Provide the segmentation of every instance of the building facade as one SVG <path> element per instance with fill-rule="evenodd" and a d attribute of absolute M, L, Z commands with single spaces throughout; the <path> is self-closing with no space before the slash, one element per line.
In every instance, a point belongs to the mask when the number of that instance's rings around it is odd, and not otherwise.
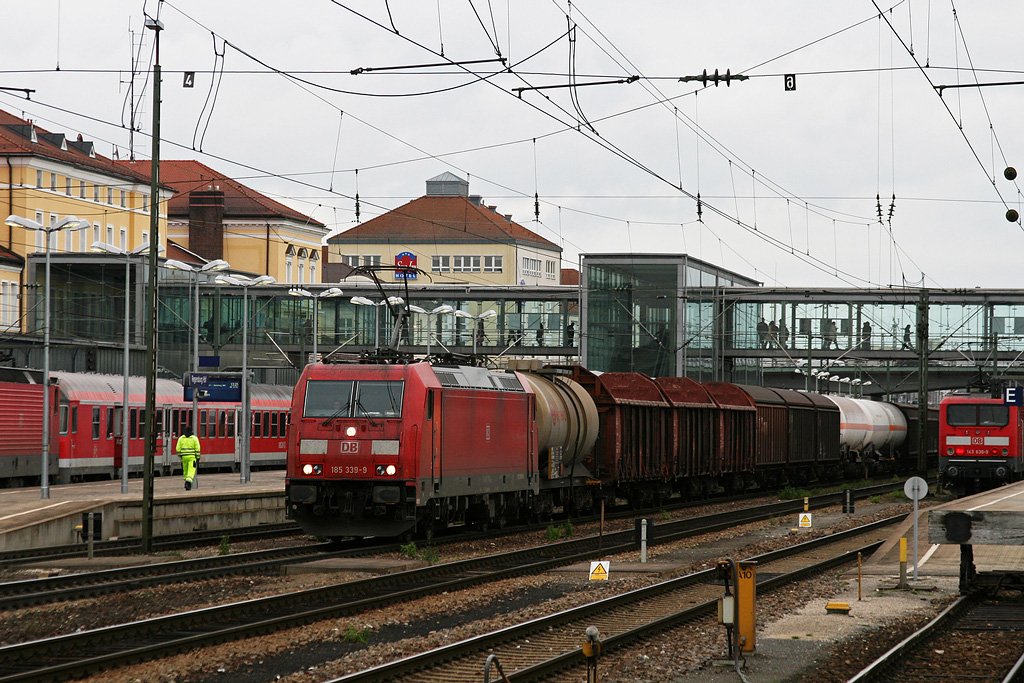
<path fill-rule="evenodd" d="M 91 229 L 50 233 L 49 251 L 53 255 L 89 252 L 93 242 L 103 242 L 128 251 L 148 242 L 151 229 L 151 201 L 149 177 L 97 153 L 94 143 L 77 135 L 74 141 L 62 133 L 52 133 L 29 121 L 0 110 L 0 188 L 0 220 L 14 214 L 32 220 L 45 227 L 52 227 L 70 216 L 90 221 Z M 38 316 L 29 314 L 35 307 L 33 301 L 23 295 L 29 285 L 38 284 L 28 259 L 40 258 L 46 250 L 45 232 L 1 224 L 0 233 L 0 327 L 10 332 L 21 333 L 35 329 Z M 166 241 L 166 201 L 171 195 L 170 189 L 162 186 L 159 207 L 160 244 Z"/>
<path fill-rule="evenodd" d="M 273 276 L 280 283 L 313 284 L 322 282 L 321 243 L 326 233 L 325 225 L 195 160 L 162 160 L 160 164 L 160 181 L 173 188 L 174 193 L 169 202 L 168 239 L 197 257 L 199 263 L 222 258 L 230 264 L 233 271 Z M 148 163 L 120 162 L 123 166 L 148 175 Z M 185 254 L 180 260 L 196 261 Z"/>
<path fill-rule="evenodd" d="M 328 239 L 327 256 L 329 263 L 351 267 L 362 266 L 414 266 L 430 275 L 430 280 L 437 284 L 502 285 L 560 285 L 562 248 L 513 221 L 512 216 L 499 213 L 496 206 L 486 205 L 480 196 L 469 194 L 469 183 L 448 171 L 426 181 L 426 194 L 382 215 Z M 407 273 L 387 273 L 387 280 L 400 281 Z"/>

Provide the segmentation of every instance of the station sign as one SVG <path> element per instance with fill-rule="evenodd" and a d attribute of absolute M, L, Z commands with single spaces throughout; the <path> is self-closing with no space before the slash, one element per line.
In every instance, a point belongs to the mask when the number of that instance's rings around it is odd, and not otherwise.
<path fill-rule="evenodd" d="M 1005 405 L 1014 405 L 1019 406 L 1024 405 L 1024 387 L 1016 386 L 1012 386 L 1003 388 L 1003 401 Z"/>
<path fill-rule="evenodd" d="M 194 396 L 198 402 L 241 402 L 241 395 L 242 373 L 185 373 L 183 385 L 183 397 L 185 401 L 192 401 Z"/>

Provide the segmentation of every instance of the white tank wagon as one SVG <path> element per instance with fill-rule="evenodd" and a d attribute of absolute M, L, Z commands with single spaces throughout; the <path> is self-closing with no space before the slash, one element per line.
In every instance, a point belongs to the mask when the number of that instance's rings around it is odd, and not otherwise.
<path fill-rule="evenodd" d="M 827 396 L 840 410 L 840 442 L 843 449 L 863 456 L 877 454 L 890 455 L 896 449 L 903 445 L 907 432 L 907 424 L 905 416 L 899 408 L 889 403 L 831 395 Z"/>
<path fill-rule="evenodd" d="M 545 376 L 523 372 L 518 375 L 536 395 L 536 418 L 539 452 L 543 454 L 554 448 L 561 453 L 561 465 L 566 468 L 579 458 L 591 452 L 598 435 L 598 413 L 593 399 L 580 384 L 564 376 Z"/>

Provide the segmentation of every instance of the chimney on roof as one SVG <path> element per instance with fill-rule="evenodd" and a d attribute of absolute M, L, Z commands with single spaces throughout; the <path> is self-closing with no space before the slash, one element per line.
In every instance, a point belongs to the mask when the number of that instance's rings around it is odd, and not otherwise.
<path fill-rule="evenodd" d="M 512 222 L 512 214 L 504 214 L 504 217 L 507 221 Z"/>
<path fill-rule="evenodd" d="M 473 204 L 479 206 L 483 204 L 483 199 L 481 195 L 469 195 L 468 200 Z"/>
<path fill-rule="evenodd" d="M 77 142 L 83 142 L 83 135 L 80 133 L 78 133 L 76 138 Z"/>
<path fill-rule="evenodd" d="M 189 194 L 189 250 L 205 259 L 210 260 L 223 258 L 224 248 L 224 194 L 218 188 L 200 191 L 194 191 Z"/>

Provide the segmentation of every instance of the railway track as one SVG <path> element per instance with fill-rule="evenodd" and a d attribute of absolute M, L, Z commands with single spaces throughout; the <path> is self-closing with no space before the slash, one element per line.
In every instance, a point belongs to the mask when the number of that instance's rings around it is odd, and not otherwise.
<path fill-rule="evenodd" d="M 166 616 L 131 623 L 0 647 L 0 683 L 78 676 L 137 661 L 161 657 L 189 649 L 285 629 L 328 618 L 354 614 L 372 608 L 521 575 L 540 573 L 564 564 L 633 549 L 633 530 L 560 542 L 534 548 L 444 564 L 379 577 Z M 668 542 L 749 522 L 768 519 L 802 509 L 802 501 L 790 501 L 660 524 L 655 543 Z"/>
<path fill-rule="evenodd" d="M 576 668 L 584 662 L 579 648 L 587 628 L 595 625 L 602 635 L 602 645 L 606 654 L 695 619 L 715 613 L 723 587 L 713 584 L 717 571 L 710 569 L 578 607 L 336 679 L 332 683 L 390 680 L 429 683 L 447 683 L 479 680 L 481 668 L 489 655 L 494 654 L 511 681 L 539 681 L 562 675 L 580 681 Z M 748 559 L 757 562 L 762 577 L 757 582 L 758 594 L 764 593 L 833 567 L 856 561 L 857 553 L 871 553 L 884 542 L 884 528 L 903 518 L 899 516 Z M 680 610 L 680 604 L 695 606 Z"/>
<path fill-rule="evenodd" d="M 299 535 L 305 533 L 294 523 L 281 523 L 231 529 L 194 532 L 154 537 L 153 542 L 154 551 L 165 551 L 219 544 L 225 538 L 234 543 Z M 32 561 L 87 557 L 88 551 L 86 543 L 73 544 L 22 549 L 0 552 L 0 566 L 8 566 L 28 563 Z M 93 555 L 106 556 L 121 555 L 141 552 L 141 540 L 136 537 L 122 539 L 95 541 L 93 545 Z"/>
<path fill-rule="evenodd" d="M 350 548 L 340 550 L 328 543 L 322 543 L 196 559 L 164 562 L 36 579 L 0 583 L 0 611 L 61 601 L 94 597 L 100 595 L 195 580 L 214 578 L 231 575 L 275 572 L 283 565 L 316 559 L 361 556 L 399 551 L 398 543 L 375 544 L 353 541 Z M 196 543 L 192 534 L 165 539 L 168 544 Z M 434 539 L 437 546 L 466 540 L 466 536 Z M 507 530 L 500 535 L 521 533 L 544 527 L 534 526 Z M 877 494 L 877 489 L 873 487 L 857 492 L 862 497 Z M 824 504 L 838 493 L 814 499 L 816 506 Z M 632 516 L 627 513 L 619 513 L 608 518 Z M 214 540 L 205 533 L 199 539 Z M 288 527 L 270 532 L 288 531 Z M 108 549 L 111 555 L 117 546 Z"/>
<path fill-rule="evenodd" d="M 927 624 L 909 636 L 850 679 L 850 683 L 869 683 L 879 681 L 898 683 L 932 682 L 940 680 L 1004 683 L 1024 680 L 1024 598 L 1018 595 L 1012 597 L 1002 594 L 995 598 L 974 594 L 962 597 Z"/>

